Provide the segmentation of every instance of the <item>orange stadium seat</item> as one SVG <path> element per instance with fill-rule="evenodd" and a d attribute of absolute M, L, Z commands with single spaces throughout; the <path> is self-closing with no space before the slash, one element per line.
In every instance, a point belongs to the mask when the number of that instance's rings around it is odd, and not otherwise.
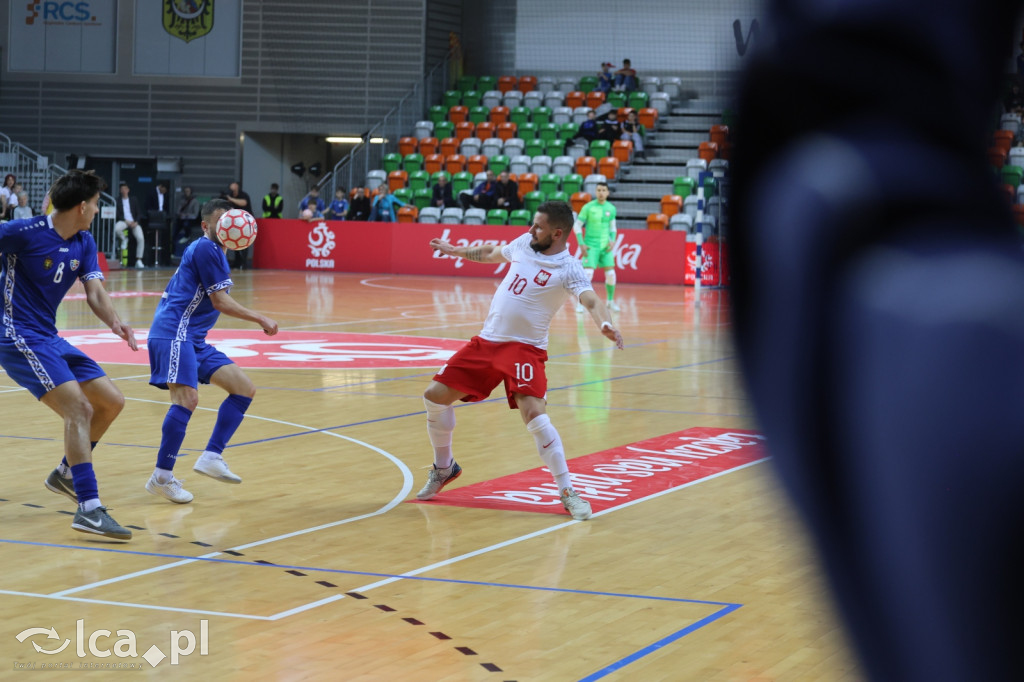
<path fill-rule="evenodd" d="M 350 200 L 354 198 L 359 188 L 360 187 L 353 187 L 349 192 L 349 198 Z M 369 192 L 364 189 L 366 188 L 363 188 L 366 195 L 367 196 L 369 196 Z"/>
<path fill-rule="evenodd" d="M 490 112 L 490 122 L 496 125 L 507 122 L 509 120 L 510 112 L 509 108 L 504 106 L 494 106 Z"/>
<path fill-rule="evenodd" d="M 683 210 L 683 199 L 680 195 L 666 195 L 662 197 L 660 205 L 661 207 L 661 213 L 668 217 L 675 215 Z"/>
<path fill-rule="evenodd" d="M 658 113 L 656 109 L 647 107 L 649 108 L 643 108 L 638 111 L 638 122 L 643 125 L 644 125 L 647 130 L 653 130 L 658 119 Z"/>
<path fill-rule="evenodd" d="M 585 204 L 592 200 L 593 198 L 589 193 L 583 192 L 576 192 L 571 197 L 570 202 L 574 212 L 579 213 L 579 212 Z"/>
<path fill-rule="evenodd" d="M 537 86 L 537 76 L 527 75 L 525 76 L 520 76 L 518 80 L 518 89 L 524 93 L 535 90 Z"/>
<path fill-rule="evenodd" d="M 620 166 L 620 163 L 618 159 L 613 157 L 606 157 L 599 160 L 598 165 L 598 173 L 605 176 L 609 181 L 617 178 Z"/>
<path fill-rule="evenodd" d="M 725 142 L 729 140 L 729 127 L 725 125 L 713 125 L 710 129 L 710 141 L 715 143 L 720 146 Z"/>
<path fill-rule="evenodd" d="M 418 215 L 418 210 L 416 206 L 412 205 L 407 205 L 399 208 L 397 214 L 397 222 L 402 223 L 412 223 L 416 222 Z"/>
<path fill-rule="evenodd" d="M 461 140 L 474 136 L 475 128 L 474 123 L 467 121 L 466 121 L 456 124 L 455 131 L 455 135 L 456 139 Z"/>
<path fill-rule="evenodd" d="M 579 91 L 572 91 L 567 94 L 566 97 L 564 106 L 570 107 L 572 109 L 579 107 L 585 106 L 586 98 L 586 93 Z"/>
<path fill-rule="evenodd" d="M 714 142 L 701 142 L 699 145 L 698 154 L 699 158 L 703 159 L 708 162 L 718 157 L 718 144 Z"/>
<path fill-rule="evenodd" d="M 1007 184 L 1003 184 L 999 186 L 1001 191 L 1005 196 L 1005 197 L 1010 204 L 1016 204 L 1016 189 L 1011 185 Z"/>
<path fill-rule="evenodd" d="M 596 173 L 597 165 L 597 159 L 591 156 L 584 156 L 576 159 L 575 169 L 575 173 L 585 177 Z"/>
<path fill-rule="evenodd" d="M 666 230 L 669 222 L 669 216 L 663 213 L 659 213 L 657 214 L 649 214 L 647 218 L 647 229 L 652 230 Z"/>
<path fill-rule="evenodd" d="M 405 187 L 408 179 L 408 173 L 403 170 L 394 170 L 388 176 L 388 183 L 389 191 L 393 192 L 398 189 Z"/>
<path fill-rule="evenodd" d="M 487 121 L 479 123 L 476 127 L 476 132 L 475 136 L 480 139 L 488 139 L 494 137 L 495 127 L 496 127 L 494 123 Z"/>
<path fill-rule="evenodd" d="M 459 139 L 452 137 L 441 139 L 439 153 L 447 157 L 458 154 Z"/>
<path fill-rule="evenodd" d="M 1014 145 L 1014 133 L 1009 130 L 996 130 L 993 135 L 993 144 L 1004 149 L 1005 151 L 1009 152 L 1009 149 Z"/>
<path fill-rule="evenodd" d="M 603 91 L 595 90 L 587 94 L 585 104 L 585 106 L 596 109 L 605 102 L 606 95 Z"/>
<path fill-rule="evenodd" d="M 633 153 L 633 142 L 628 140 L 616 140 L 612 145 L 612 155 L 619 160 L 620 164 L 626 164 L 631 161 Z"/>
<path fill-rule="evenodd" d="M 426 156 L 439 153 L 439 142 L 437 138 L 431 137 L 423 138 L 419 141 L 419 153 L 424 156 Z"/>
<path fill-rule="evenodd" d="M 467 158 L 467 171 L 475 176 L 476 174 L 487 170 L 488 157 L 481 155 L 473 155 Z"/>
<path fill-rule="evenodd" d="M 988 149 L 987 153 L 990 164 L 997 170 L 1001 169 L 1006 162 L 1007 156 L 1007 152 L 1002 147 L 994 146 Z"/>
<path fill-rule="evenodd" d="M 457 154 L 451 154 L 446 157 L 445 166 L 446 171 L 453 176 L 457 173 L 461 172 L 465 170 L 467 161 L 465 156 Z"/>
<path fill-rule="evenodd" d="M 538 180 L 538 176 L 533 173 L 524 173 L 518 176 L 518 193 L 521 200 L 527 193 L 536 191 Z"/>
<path fill-rule="evenodd" d="M 1024 227 L 1024 205 L 1020 204 L 1013 204 L 1012 207 L 1014 218 L 1017 224 L 1018 225 Z"/>
<path fill-rule="evenodd" d="M 498 80 L 497 88 L 500 92 L 505 93 L 509 91 L 517 89 L 517 78 L 514 76 L 501 76 Z"/>
<path fill-rule="evenodd" d="M 468 107 L 461 105 L 457 105 L 449 108 L 448 115 L 449 122 L 450 121 L 457 124 L 468 120 Z"/>
<path fill-rule="evenodd" d="M 439 154 L 431 154 L 424 157 L 424 170 L 431 176 L 444 169 L 445 163 L 445 157 Z"/>
<path fill-rule="evenodd" d="M 497 137 L 505 141 L 506 141 L 517 136 L 517 124 L 510 122 L 506 122 L 497 125 Z"/>
<path fill-rule="evenodd" d="M 726 160 L 730 160 L 731 154 L 732 145 L 731 141 L 727 140 L 719 147 L 719 151 L 718 158 Z"/>
<path fill-rule="evenodd" d="M 403 158 L 408 155 L 417 153 L 418 145 L 418 138 L 414 137 L 402 137 L 399 141 L 399 153 Z"/>
<path fill-rule="evenodd" d="M 635 111 L 635 109 L 628 107 L 620 107 L 617 111 L 617 118 L 620 123 L 626 120 L 629 113 Z"/>

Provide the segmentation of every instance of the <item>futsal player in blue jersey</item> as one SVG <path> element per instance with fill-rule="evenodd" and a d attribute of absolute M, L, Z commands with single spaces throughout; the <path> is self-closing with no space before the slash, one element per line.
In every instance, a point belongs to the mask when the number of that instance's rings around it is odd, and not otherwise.
<path fill-rule="evenodd" d="M 3 255 L 0 270 L 3 303 L 0 363 L 11 378 L 64 419 L 64 459 L 45 481 L 46 488 L 67 496 L 79 504 L 71 526 L 75 530 L 128 541 L 133 533 L 114 521 L 100 501 L 91 451 L 123 408 L 124 398 L 97 363 L 57 334 L 55 319 L 58 305 L 77 278 L 84 284 L 88 304 L 96 316 L 134 350 L 138 349 L 132 329 L 120 320 L 102 284 L 104 278 L 98 264 L 96 244 L 89 230 L 97 213 L 99 194 L 106 184 L 92 172 L 72 171 L 55 181 L 50 194 L 55 213 L 0 224 L 0 251 Z"/>
<path fill-rule="evenodd" d="M 191 502 L 193 496 L 172 473 L 191 416 L 198 404 L 198 383 L 213 383 L 229 393 L 220 406 L 213 432 L 204 451 L 193 467 L 196 472 L 226 483 L 241 483 L 241 478 L 232 473 L 221 455 L 227 443 L 239 426 L 255 394 L 255 388 L 245 373 L 224 354 L 206 342 L 206 335 L 222 313 L 258 324 L 268 336 L 276 334 L 279 328 L 275 321 L 236 302 L 228 293 L 232 283 L 225 247 L 218 242 L 216 226 L 221 214 L 234 207 L 222 198 L 206 202 L 201 211 L 203 236 L 188 246 L 157 307 L 147 342 L 151 368 L 150 384 L 169 391 L 172 404 L 165 416 L 155 470 L 146 485 L 147 491 L 180 504 Z"/>

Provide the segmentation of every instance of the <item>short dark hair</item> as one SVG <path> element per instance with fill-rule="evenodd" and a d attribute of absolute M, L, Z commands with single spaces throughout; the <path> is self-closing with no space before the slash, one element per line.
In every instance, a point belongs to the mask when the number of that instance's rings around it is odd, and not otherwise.
<path fill-rule="evenodd" d="M 270 189 L 278 189 L 279 187 L 280 186 L 276 183 L 272 183 L 270 187 L 272 188 Z"/>
<path fill-rule="evenodd" d="M 606 188 L 607 189 L 609 189 L 609 186 L 607 182 L 601 181 L 602 182 L 597 182 L 595 186 L 598 187 L 602 186 Z"/>
<path fill-rule="evenodd" d="M 89 201 L 107 187 L 106 182 L 92 171 L 70 170 L 55 181 L 50 190 L 50 201 L 56 211 L 62 211 L 70 209 L 84 202 Z"/>
<path fill-rule="evenodd" d="M 207 222 L 212 215 L 219 210 L 226 211 L 235 208 L 233 204 L 224 199 L 215 198 L 206 202 L 201 209 L 201 216 L 203 221 Z"/>
<path fill-rule="evenodd" d="M 545 213 L 548 217 L 549 226 L 553 229 L 560 229 L 564 231 L 568 231 L 572 229 L 574 220 L 572 208 L 567 202 L 558 200 L 549 200 L 540 204 L 537 209 L 537 213 Z"/>

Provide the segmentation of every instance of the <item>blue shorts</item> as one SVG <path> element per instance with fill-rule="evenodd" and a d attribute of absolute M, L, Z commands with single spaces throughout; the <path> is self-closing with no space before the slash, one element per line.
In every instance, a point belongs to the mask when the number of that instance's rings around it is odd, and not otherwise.
<path fill-rule="evenodd" d="M 188 341 L 148 338 L 147 343 L 151 369 L 150 384 L 162 389 L 168 389 L 168 383 L 184 384 L 197 389 L 198 383 L 209 384 L 212 376 L 220 367 L 233 363 L 231 359 L 211 345 L 205 342 L 195 343 Z"/>
<path fill-rule="evenodd" d="M 62 337 L 56 336 L 50 338 L 19 337 L 15 339 L 0 337 L 0 364 L 15 382 L 29 391 L 38 399 L 61 384 L 71 381 L 84 382 L 105 376 L 105 372 L 97 363 Z"/>

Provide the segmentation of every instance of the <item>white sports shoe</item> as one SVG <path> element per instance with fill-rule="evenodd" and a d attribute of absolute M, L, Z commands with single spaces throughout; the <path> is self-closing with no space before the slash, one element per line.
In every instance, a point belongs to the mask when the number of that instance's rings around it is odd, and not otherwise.
<path fill-rule="evenodd" d="M 150 478 L 145 487 L 147 491 L 154 495 L 160 496 L 178 504 L 184 504 L 192 501 L 194 496 L 182 487 L 183 481 L 177 479 L 172 477 L 171 481 L 162 484 L 158 482 L 154 473 Z"/>
<path fill-rule="evenodd" d="M 614 312 L 619 312 L 621 309 L 619 305 L 613 300 L 609 300 L 607 304 L 608 309 Z"/>
<path fill-rule="evenodd" d="M 568 488 L 564 488 L 561 492 L 560 498 L 564 508 L 568 511 L 574 520 L 586 520 L 590 518 L 592 514 L 592 509 L 590 503 L 579 496 L 575 490 Z"/>
<path fill-rule="evenodd" d="M 141 259 L 140 259 L 136 261 L 135 266 L 136 269 L 145 269 L 145 265 Z"/>
<path fill-rule="evenodd" d="M 582 313 L 586 310 L 585 309 L 580 303 L 577 303 L 575 307 L 575 312 L 578 313 Z"/>
<path fill-rule="evenodd" d="M 226 483 L 237 484 L 241 483 L 242 479 L 231 471 L 221 455 L 208 451 L 204 451 L 202 455 L 198 458 L 193 468 L 196 472 Z"/>

